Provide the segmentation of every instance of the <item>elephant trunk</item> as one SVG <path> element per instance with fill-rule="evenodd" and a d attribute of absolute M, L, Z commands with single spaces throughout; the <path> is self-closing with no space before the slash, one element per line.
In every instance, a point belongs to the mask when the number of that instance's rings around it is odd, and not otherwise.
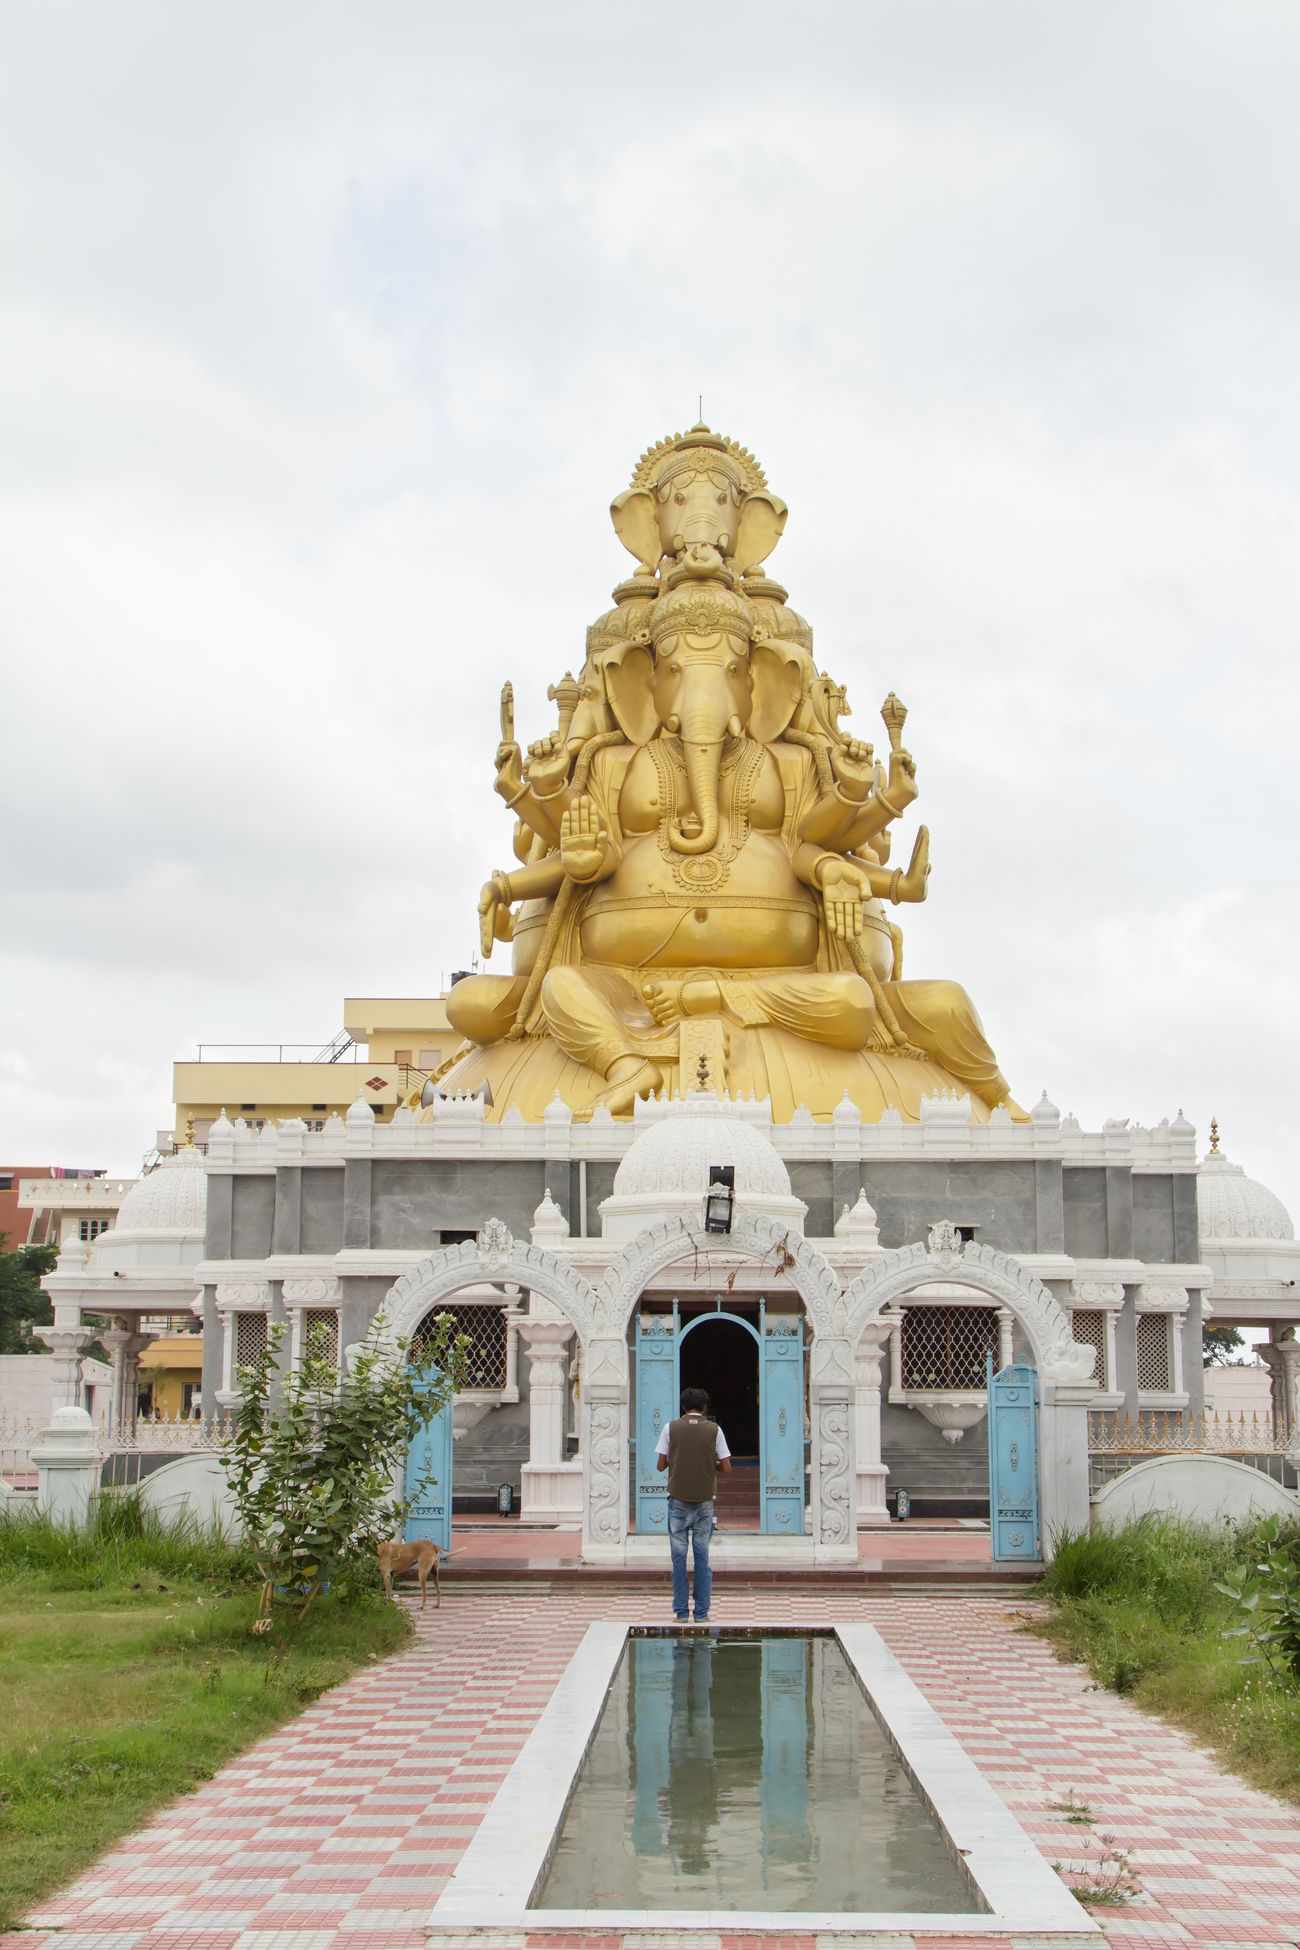
<path fill-rule="evenodd" d="M 718 781 L 723 746 L 730 722 L 735 722 L 735 704 L 719 671 L 714 682 L 705 688 L 704 680 L 711 674 L 703 670 L 693 673 L 692 693 L 684 702 L 681 731 L 683 753 L 692 808 L 699 822 L 699 832 L 684 833 L 679 822 L 669 827 L 669 842 L 674 851 L 686 854 L 704 854 L 717 845 L 719 829 Z"/>

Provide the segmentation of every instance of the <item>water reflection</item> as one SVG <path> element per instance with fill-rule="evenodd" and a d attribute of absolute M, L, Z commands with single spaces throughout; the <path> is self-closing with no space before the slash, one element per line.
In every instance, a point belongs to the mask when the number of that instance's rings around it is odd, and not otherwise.
<path fill-rule="evenodd" d="M 539 1907 L 560 1908 L 976 1911 L 983 1907 L 871 1714 L 838 1643 L 829 1638 L 731 1637 L 721 1634 L 633 1639 L 620 1665 L 562 1831 Z"/>

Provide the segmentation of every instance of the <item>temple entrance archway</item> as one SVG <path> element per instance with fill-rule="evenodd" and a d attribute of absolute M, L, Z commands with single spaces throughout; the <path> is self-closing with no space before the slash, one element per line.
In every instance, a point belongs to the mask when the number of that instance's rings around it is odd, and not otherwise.
<path fill-rule="evenodd" d="M 710 1398 L 712 1416 L 718 1423 L 734 1457 L 758 1461 L 760 1450 L 759 1394 L 759 1345 L 756 1331 L 749 1323 L 720 1313 L 702 1313 L 684 1324 L 680 1339 L 679 1388 L 702 1388 Z"/>
<path fill-rule="evenodd" d="M 632 1344 L 635 1411 L 632 1423 L 635 1522 L 639 1534 L 667 1533 L 667 1478 L 657 1467 L 657 1448 L 664 1426 L 678 1414 L 682 1389 L 703 1386 L 738 1467 L 719 1479 L 720 1518 L 770 1534 L 801 1535 L 805 1501 L 804 1318 L 798 1311 L 771 1311 L 761 1297 L 748 1308 L 744 1301 L 732 1305 L 650 1301 L 637 1311 Z"/>

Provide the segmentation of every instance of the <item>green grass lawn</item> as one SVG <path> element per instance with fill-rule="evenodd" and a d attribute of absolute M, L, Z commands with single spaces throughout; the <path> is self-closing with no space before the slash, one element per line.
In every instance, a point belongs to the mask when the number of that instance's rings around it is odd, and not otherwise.
<path fill-rule="evenodd" d="M 1131 1698 L 1138 1706 L 1175 1722 L 1216 1752 L 1221 1760 L 1254 1785 L 1300 1803 L 1300 1683 L 1274 1673 L 1267 1665 L 1241 1663 L 1252 1649 L 1240 1638 L 1224 1638 L 1224 1632 L 1239 1622 L 1233 1604 L 1214 1587 L 1257 1558 L 1249 1530 L 1231 1534 L 1160 1519 L 1148 1519 L 1123 1531 L 1067 1539 L 1046 1572 L 1043 1588 L 1054 1604 L 1051 1616 L 1030 1629 L 1043 1632 L 1064 1654 L 1087 1665 L 1099 1684 Z"/>
<path fill-rule="evenodd" d="M 248 1636 L 258 1599 L 250 1565 L 240 1552 L 140 1520 L 139 1511 L 106 1517 L 99 1538 L 63 1539 L 28 1520 L 0 1521 L 0 1928 L 11 1927 L 156 1810 L 212 1775 L 221 1765 L 360 1667 L 401 1647 L 411 1634 L 407 1618 L 359 1575 L 355 1588 L 325 1597 L 300 1628 L 280 1619 L 268 1637 Z"/>

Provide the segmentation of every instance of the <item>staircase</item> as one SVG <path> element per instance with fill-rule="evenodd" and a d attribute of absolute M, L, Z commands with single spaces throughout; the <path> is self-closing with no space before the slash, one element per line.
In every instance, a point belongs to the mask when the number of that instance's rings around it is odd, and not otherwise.
<path fill-rule="evenodd" d="M 731 1471 L 718 1473 L 715 1500 L 715 1515 L 718 1526 L 727 1531 L 758 1531 L 760 1523 L 760 1477 L 757 1457 L 733 1457 Z"/>

